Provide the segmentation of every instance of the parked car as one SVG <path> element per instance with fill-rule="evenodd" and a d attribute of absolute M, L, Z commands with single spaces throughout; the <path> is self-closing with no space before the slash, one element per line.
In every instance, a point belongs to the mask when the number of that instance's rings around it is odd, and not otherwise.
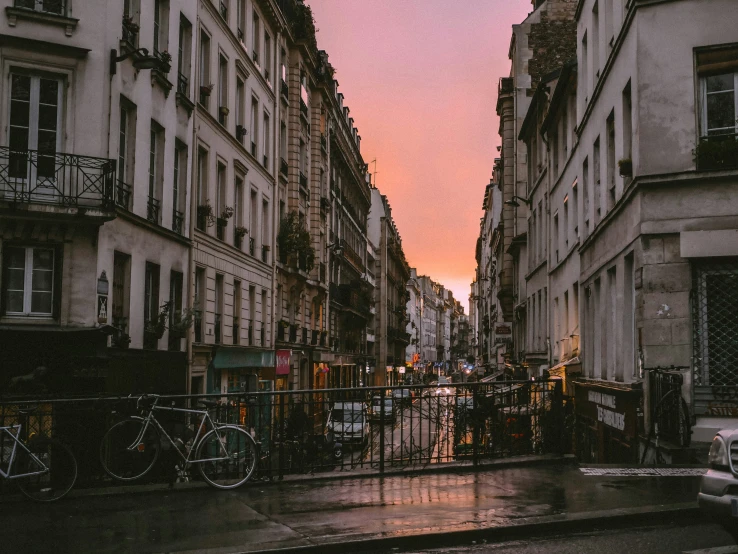
<path fill-rule="evenodd" d="M 335 440 L 345 445 L 352 444 L 361 444 L 365 445 L 368 441 L 370 432 L 369 424 L 366 409 L 364 403 L 360 402 L 336 402 L 329 413 L 327 424 L 327 429 L 334 434 Z"/>
<path fill-rule="evenodd" d="M 738 539 L 738 429 L 725 429 L 718 432 L 712 442 L 708 457 L 709 469 L 702 477 L 698 499 L 700 508 L 708 513 L 718 520 L 734 538 Z"/>
<path fill-rule="evenodd" d="M 436 394 L 446 396 L 452 394 L 451 388 L 447 386 L 449 382 L 448 378 L 444 376 L 440 376 L 438 382 L 437 386 L 438 386 Z"/>
<path fill-rule="evenodd" d="M 397 405 L 410 405 L 412 401 L 411 390 L 402 388 L 404 389 L 396 389 L 392 390 L 392 398 Z"/>
<path fill-rule="evenodd" d="M 384 422 L 392 422 L 395 420 L 394 401 L 392 397 L 384 397 L 384 403 L 382 403 L 382 398 L 379 396 L 373 396 L 368 417 L 372 420 L 379 421 L 382 415 L 382 411 L 384 411 Z"/>

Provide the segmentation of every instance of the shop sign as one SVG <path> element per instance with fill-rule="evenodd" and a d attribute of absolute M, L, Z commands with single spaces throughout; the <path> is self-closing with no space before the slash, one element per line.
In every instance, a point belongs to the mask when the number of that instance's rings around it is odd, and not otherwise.
<path fill-rule="evenodd" d="M 634 436 L 636 431 L 637 406 L 641 391 L 633 390 L 622 390 L 604 387 L 591 387 L 581 384 L 576 384 L 576 402 L 577 412 L 605 426 L 630 436 Z"/>
<path fill-rule="evenodd" d="M 398 366 L 398 373 L 401 374 L 405 374 L 405 367 Z"/>
<path fill-rule="evenodd" d="M 291 350 L 276 350 L 276 375 L 289 375 L 290 369 Z"/>
<path fill-rule="evenodd" d="M 390 365 L 385 367 L 387 372 L 392 372 L 394 369 L 394 367 Z"/>

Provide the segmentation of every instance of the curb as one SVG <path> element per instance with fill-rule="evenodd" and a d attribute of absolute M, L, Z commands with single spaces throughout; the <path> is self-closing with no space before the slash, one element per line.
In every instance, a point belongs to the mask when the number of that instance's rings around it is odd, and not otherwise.
<path fill-rule="evenodd" d="M 394 549 L 399 550 L 447 547 L 499 542 L 523 538 L 560 535 L 568 533 L 607 530 L 636 526 L 640 527 L 671 522 L 689 525 L 708 519 L 695 502 L 673 504 L 556 515 L 520 519 L 521 523 L 508 524 L 497 527 L 425 533 L 387 537 L 360 538 L 310 545 L 261 550 L 239 551 L 239 554 L 341 554 L 348 552 L 382 552 Z"/>

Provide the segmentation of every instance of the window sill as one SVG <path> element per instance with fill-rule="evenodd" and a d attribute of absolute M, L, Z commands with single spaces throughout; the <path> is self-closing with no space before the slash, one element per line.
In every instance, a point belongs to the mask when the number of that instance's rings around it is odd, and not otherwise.
<path fill-rule="evenodd" d="M 6 11 L 9 26 L 16 27 L 18 19 L 23 19 L 31 21 L 64 27 L 66 36 L 72 36 L 76 28 L 79 21 L 79 19 L 50 13 L 9 6 Z"/>

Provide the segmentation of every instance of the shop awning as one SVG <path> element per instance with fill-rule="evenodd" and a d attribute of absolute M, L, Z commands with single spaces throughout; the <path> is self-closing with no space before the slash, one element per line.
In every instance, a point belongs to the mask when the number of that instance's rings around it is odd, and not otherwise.
<path fill-rule="evenodd" d="M 558 364 L 554 366 L 548 370 L 550 375 L 563 375 L 565 369 L 571 367 L 569 366 L 581 365 L 581 361 L 580 361 L 579 357 L 574 357 L 574 358 Z"/>
<path fill-rule="evenodd" d="M 268 350 L 255 350 L 242 347 L 233 347 L 219 346 L 215 352 L 213 363 L 214 368 L 219 370 L 226 369 L 254 368 L 275 367 L 275 352 Z"/>

